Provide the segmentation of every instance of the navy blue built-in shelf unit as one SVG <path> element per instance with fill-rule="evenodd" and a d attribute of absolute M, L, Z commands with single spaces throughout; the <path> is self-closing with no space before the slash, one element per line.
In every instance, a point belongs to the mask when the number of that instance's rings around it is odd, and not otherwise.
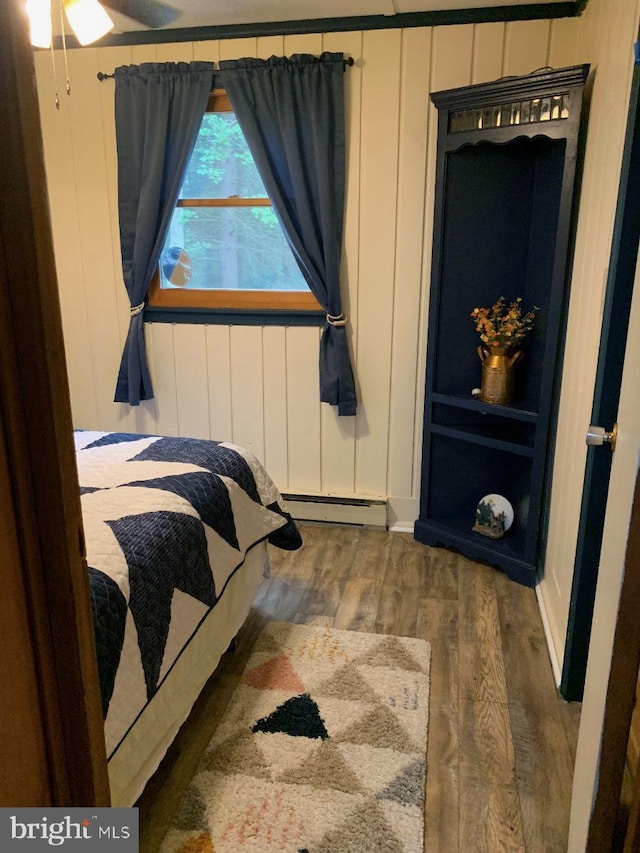
<path fill-rule="evenodd" d="M 584 89 L 590 66 L 581 65 L 431 94 L 438 111 L 438 140 L 423 439 L 420 515 L 415 525 L 415 539 L 426 544 L 453 547 L 469 557 L 485 560 L 506 572 L 514 580 L 528 586 L 535 585 L 544 549 L 544 519 L 553 452 L 553 429 L 559 388 L 568 287 L 568 271 Z M 524 308 L 539 307 L 535 328 L 525 346 L 524 362 L 517 368 L 514 401 L 509 405 L 489 405 L 473 397 L 471 391 L 481 384 L 481 363 L 476 351 L 480 342 L 469 313 L 476 307 L 490 307 L 502 295 L 509 301 L 522 296 Z M 514 507 L 514 523 L 502 539 L 491 539 L 472 531 L 478 501 L 487 494 L 503 494 Z"/>

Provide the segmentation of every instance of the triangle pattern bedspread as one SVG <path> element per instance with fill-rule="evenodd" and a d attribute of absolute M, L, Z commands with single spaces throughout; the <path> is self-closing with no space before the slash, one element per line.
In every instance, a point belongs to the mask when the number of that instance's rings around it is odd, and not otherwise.
<path fill-rule="evenodd" d="M 108 755 L 112 753 L 147 702 L 152 699 L 174 661 L 206 615 L 220 600 L 226 585 L 252 547 L 266 538 L 279 548 L 294 549 L 301 545 L 300 534 L 287 512 L 277 488 L 257 458 L 247 450 L 231 444 L 206 440 L 84 431 L 76 431 L 75 438 Z M 112 708 L 113 692 L 127 694 L 126 707 Z M 181 626 L 172 630 L 172 613 L 179 609 Z M 128 660 L 126 674 L 120 665 L 125 656 L 134 660 Z"/>

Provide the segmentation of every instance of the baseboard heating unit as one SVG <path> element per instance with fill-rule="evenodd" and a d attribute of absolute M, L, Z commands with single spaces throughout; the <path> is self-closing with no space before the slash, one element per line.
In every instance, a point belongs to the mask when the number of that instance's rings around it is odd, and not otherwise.
<path fill-rule="evenodd" d="M 373 499 L 351 498 L 335 496 L 319 496 L 287 493 L 283 493 L 283 497 L 286 502 L 287 509 L 295 520 L 356 525 L 373 528 L 386 529 L 387 525 L 387 507 L 386 500 L 380 499 Z"/>

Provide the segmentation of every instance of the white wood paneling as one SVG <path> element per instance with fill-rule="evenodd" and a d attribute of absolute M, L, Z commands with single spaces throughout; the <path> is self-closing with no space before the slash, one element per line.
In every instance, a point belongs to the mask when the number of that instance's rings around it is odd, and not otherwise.
<path fill-rule="evenodd" d="M 244 38 L 242 39 L 230 39 L 220 41 L 219 46 L 220 60 L 238 59 L 246 57 L 253 57 L 258 56 L 257 51 L 257 38 Z"/>
<path fill-rule="evenodd" d="M 226 326 L 213 325 L 206 327 L 207 366 L 210 432 L 210 437 L 216 440 L 233 441 L 231 389 L 230 346 L 230 329 Z"/>
<path fill-rule="evenodd" d="M 471 82 L 475 84 L 498 79 L 502 75 L 503 53 L 506 30 L 505 24 L 501 22 L 478 24 L 474 27 L 472 73 Z"/>
<path fill-rule="evenodd" d="M 418 369 L 418 325 L 415 320 L 419 316 L 422 287 L 422 237 L 424 225 L 425 165 L 427 149 L 427 123 L 429 112 L 429 87 L 431 40 L 431 29 L 419 28 L 403 31 L 401 79 L 402 96 L 399 125 L 398 201 L 397 205 L 393 311 L 387 491 L 389 495 L 408 496 L 413 494 L 413 474 L 414 442 L 421 438 L 415 434 L 415 408 L 418 395 L 417 383 Z"/>
<path fill-rule="evenodd" d="M 304 34 L 288 35 L 284 37 L 284 55 L 289 56 L 298 53 L 305 53 L 319 55 L 322 51 L 322 33 L 312 33 L 310 34 Z"/>
<path fill-rule="evenodd" d="M 263 328 L 263 375 L 264 387 L 269 390 L 264 396 L 264 424 L 265 464 L 273 479 L 282 491 L 288 489 L 288 434 L 287 411 L 287 373 L 286 328 L 272 326 Z"/>
<path fill-rule="evenodd" d="M 512 75 L 529 74 L 546 65 L 549 51 L 550 27 L 550 21 L 536 20 L 534 21 L 518 21 L 508 23 L 506 27 L 505 46 L 503 69 L 503 75 Z"/>
<path fill-rule="evenodd" d="M 469 85 L 471 81 L 471 72 L 473 52 L 474 26 L 470 25 L 457 25 L 434 29 L 433 36 L 431 81 L 431 90 L 436 91 Z"/>
<path fill-rule="evenodd" d="M 549 47 L 548 64 L 554 68 L 561 68 L 584 62 L 586 55 L 583 51 L 583 47 L 578 41 L 578 32 L 579 28 L 574 19 L 558 19 L 552 21 Z"/>
<path fill-rule="evenodd" d="M 176 377 L 173 334 L 174 326 L 170 324 L 149 324 L 147 328 L 147 337 L 152 343 L 152 379 L 154 386 L 156 409 L 156 429 L 158 434 L 179 435 Z"/>
<path fill-rule="evenodd" d="M 266 36 L 257 38 L 256 57 L 259 58 L 267 59 L 272 56 L 283 56 L 285 52 L 284 47 L 284 36 Z"/>
<path fill-rule="evenodd" d="M 140 64 L 147 62 L 166 61 L 159 58 L 156 51 L 156 45 L 152 44 L 146 45 L 133 45 L 131 48 L 131 64 Z M 174 61 L 177 61 L 177 54 Z"/>
<path fill-rule="evenodd" d="M 77 427 L 89 427 L 97 422 L 96 396 L 99 391 L 95 389 L 90 350 L 90 333 L 87 312 L 87 299 L 82 268 L 80 224 L 78 218 L 76 177 L 72 149 L 74 131 L 64 88 L 60 88 L 61 109 L 57 110 L 55 104 L 56 83 L 53 77 L 50 55 L 42 50 L 35 54 L 42 131 L 45 142 L 45 164 L 47 173 L 52 214 L 52 230 L 56 256 L 56 266 L 60 297 L 67 364 L 74 421 Z M 60 78 L 60 61 L 58 61 L 58 77 Z"/>
<path fill-rule="evenodd" d="M 173 334 L 179 434 L 197 438 L 209 438 L 208 362 L 207 361 L 206 330 L 204 325 L 189 326 L 185 325 L 176 325 Z"/>
<path fill-rule="evenodd" d="M 159 44 L 155 46 L 156 52 L 156 62 L 189 62 L 193 60 L 193 43 L 187 42 L 181 42 L 169 44 Z"/>
<path fill-rule="evenodd" d="M 230 357 L 232 429 L 233 442 L 245 446 L 255 454 L 260 460 L 264 462 L 264 399 L 262 333 L 262 327 L 235 326 L 230 328 Z"/>
<path fill-rule="evenodd" d="M 321 449 L 320 426 L 320 406 L 318 390 L 318 359 L 319 329 L 312 327 L 291 327 L 286 330 L 287 410 L 288 429 L 289 491 L 300 493 L 318 493 L 321 489 L 321 476 L 320 455 Z"/>
<path fill-rule="evenodd" d="M 398 30 L 365 32 L 363 39 L 363 62 L 366 72 L 363 78 L 361 108 L 360 215 L 360 245 L 357 359 L 361 398 L 356 427 L 356 491 L 372 495 L 384 495 L 386 491 L 391 365 L 391 344 L 395 251 L 395 228 L 397 207 L 399 100 L 402 32 Z"/>
<path fill-rule="evenodd" d="M 193 43 L 193 61 L 205 61 L 218 62 L 220 57 L 219 44 L 218 40 L 213 40 L 209 41 L 201 41 Z"/>

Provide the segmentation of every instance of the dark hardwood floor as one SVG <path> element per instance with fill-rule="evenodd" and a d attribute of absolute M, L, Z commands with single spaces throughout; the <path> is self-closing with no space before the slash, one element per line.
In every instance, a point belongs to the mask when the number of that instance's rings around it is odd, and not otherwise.
<path fill-rule="evenodd" d="M 348 527 L 300 525 L 305 544 L 300 551 L 287 553 L 270 547 L 273 575 L 261 585 L 248 620 L 239 634 L 235 652 L 226 654 L 140 801 L 141 853 L 155 853 L 201 754 L 216 727 L 262 626 L 269 620 L 322 624 L 342 629 L 412 636 L 430 641 L 432 649 L 425 848 L 430 853 L 521 851 L 532 853 L 566 852 L 572 778 L 579 721 L 580 705 L 564 703 L 557 695 L 534 591 L 512 583 L 502 573 L 443 549 L 432 549 L 416 543 L 410 535 Z"/>

